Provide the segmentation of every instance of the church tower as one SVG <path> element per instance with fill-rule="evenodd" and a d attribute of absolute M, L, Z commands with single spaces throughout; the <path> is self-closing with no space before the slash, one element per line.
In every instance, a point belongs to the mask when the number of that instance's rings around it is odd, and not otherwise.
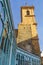
<path fill-rule="evenodd" d="M 34 6 L 25 6 L 21 7 L 21 21 L 19 25 L 18 26 L 18 30 L 17 41 L 17 45 L 21 48 L 25 50 L 33 53 L 37 55 L 41 54 L 40 53 L 39 42 L 37 30 L 37 24 L 35 19 L 34 10 Z"/>

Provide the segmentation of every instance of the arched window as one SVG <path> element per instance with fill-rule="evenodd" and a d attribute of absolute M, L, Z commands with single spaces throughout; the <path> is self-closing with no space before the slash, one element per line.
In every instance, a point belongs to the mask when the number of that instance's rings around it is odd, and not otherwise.
<path fill-rule="evenodd" d="M 29 10 L 26 11 L 27 15 L 31 15 L 30 14 Z"/>

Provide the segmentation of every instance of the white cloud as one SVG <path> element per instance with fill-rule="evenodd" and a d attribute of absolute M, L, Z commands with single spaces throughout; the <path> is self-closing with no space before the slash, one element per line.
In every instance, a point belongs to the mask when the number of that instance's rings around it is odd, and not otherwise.
<path fill-rule="evenodd" d="M 42 50 L 41 57 L 43 57 L 43 52 Z"/>

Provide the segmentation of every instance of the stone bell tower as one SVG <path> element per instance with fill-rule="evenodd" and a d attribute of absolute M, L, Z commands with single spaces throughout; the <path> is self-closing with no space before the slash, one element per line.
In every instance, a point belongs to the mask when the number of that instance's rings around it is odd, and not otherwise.
<path fill-rule="evenodd" d="M 34 10 L 34 6 L 24 6 L 22 7 L 21 8 L 21 21 L 19 25 L 18 26 L 18 31 L 17 42 L 18 46 L 22 48 L 27 51 L 31 52 L 38 55 L 40 54 L 39 42 L 37 30 L 37 24 L 35 19 Z"/>

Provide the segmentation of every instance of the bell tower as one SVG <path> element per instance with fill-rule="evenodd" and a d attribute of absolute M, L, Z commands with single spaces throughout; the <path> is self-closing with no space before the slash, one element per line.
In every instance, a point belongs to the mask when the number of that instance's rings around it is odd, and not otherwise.
<path fill-rule="evenodd" d="M 33 6 L 29 7 L 31 6 L 23 6 L 25 7 L 21 7 L 21 22 L 26 23 L 24 24 L 28 23 L 28 24 L 32 23 L 31 20 L 32 22 L 32 17 L 36 16 L 34 14 L 34 7 Z M 29 21 L 30 21 L 30 22 L 29 23 Z"/>
<path fill-rule="evenodd" d="M 37 30 L 37 25 L 34 13 L 34 6 L 24 6 L 22 7 L 21 8 L 21 22 L 18 26 L 18 33 L 17 40 L 18 46 L 26 50 L 27 51 L 31 52 L 38 55 L 40 54 L 39 42 Z"/>

